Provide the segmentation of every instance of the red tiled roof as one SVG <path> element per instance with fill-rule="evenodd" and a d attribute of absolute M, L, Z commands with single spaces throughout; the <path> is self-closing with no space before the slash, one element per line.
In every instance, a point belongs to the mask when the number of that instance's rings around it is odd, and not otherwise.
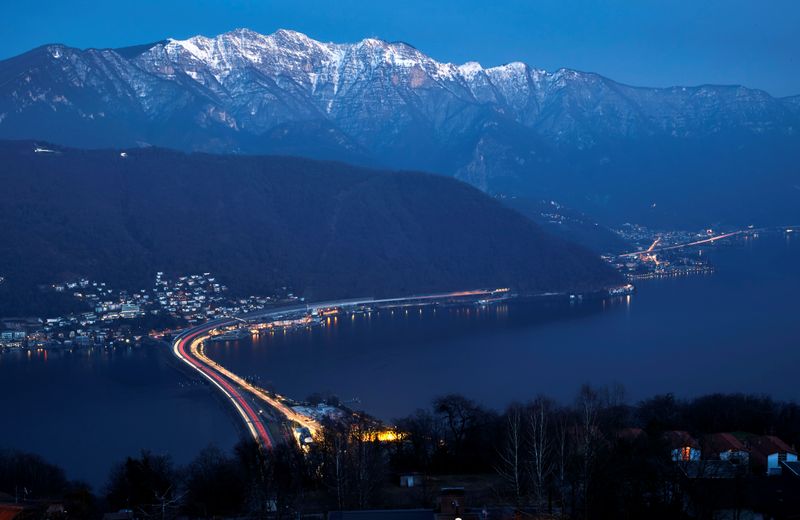
<path fill-rule="evenodd" d="M 712 454 L 716 455 L 728 451 L 747 451 L 745 445 L 731 433 L 715 433 L 706 436 L 704 439 L 705 450 Z"/>
<path fill-rule="evenodd" d="M 17 516 L 23 511 L 23 507 L 19 505 L 13 504 L 0 504 L 0 520 L 12 520 Z"/>
<path fill-rule="evenodd" d="M 751 461 L 758 467 L 766 467 L 769 455 L 782 452 L 796 454 L 796 451 L 794 450 L 778 437 L 767 435 L 754 435 L 750 434 L 745 436 L 743 440 L 745 447 L 749 449 Z"/>
<path fill-rule="evenodd" d="M 688 432 L 675 430 L 677 431 L 668 431 L 664 433 L 664 438 L 670 443 L 670 447 L 674 449 L 675 448 L 689 447 L 699 449 L 700 447 L 698 441 L 691 436 Z"/>
<path fill-rule="evenodd" d="M 791 447 L 778 437 L 770 435 L 764 435 L 762 436 L 752 436 L 747 439 L 751 449 L 765 456 L 765 457 L 772 454 L 784 452 L 787 453 L 798 454 Z"/>

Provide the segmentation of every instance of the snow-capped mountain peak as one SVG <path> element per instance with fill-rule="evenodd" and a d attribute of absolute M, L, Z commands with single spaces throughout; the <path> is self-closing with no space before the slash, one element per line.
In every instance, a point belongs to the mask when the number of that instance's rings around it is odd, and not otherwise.
<path fill-rule="evenodd" d="M 519 61 L 488 67 L 472 60 L 460 65 L 437 60 L 409 44 L 368 38 L 352 43 L 322 42 L 285 28 L 265 35 L 242 27 L 216 36 L 196 36 L 121 49 L 79 49 L 50 44 L 3 62 L 0 68 L 0 139 L 33 137 L 82 146 L 128 146 L 146 143 L 184 149 L 224 152 L 282 153 L 328 157 L 450 173 L 488 190 L 494 182 L 524 182 L 529 172 L 552 169 L 562 153 L 572 158 L 574 149 L 598 161 L 601 168 L 617 159 L 630 142 L 696 142 L 707 137 L 723 143 L 725 136 L 749 142 L 750 137 L 781 142 L 797 138 L 800 125 L 800 105 L 795 98 L 776 99 L 761 91 L 729 86 L 676 87 L 660 89 L 628 87 L 598 75 L 566 69 L 548 72 Z"/>
<path fill-rule="evenodd" d="M 349 70 L 382 67 L 391 67 L 407 70 L 417 68 L 427 74 L 433 80 L 454 80 L 469 81 L 484 68 L 472 61 L 461 66 L 435 60 L 408 44 L 401 42 L 389 42 L 375 38 L 366 38 L 353 44 L 324 43 L 313 39 L 302 33 L 282 28 L 269 35 L 264 35 L 242 27 L 212 38 L 200 35 L 181 40 L 169 39 L 163 50 L 174 65 L 191 64 L 194 69 L 199 65 L 206 67 L 218 81 L 238 68 L 254 67 L 265 73 L 279 74 L 287 70 L 294 76 L 303 70 L 309 74 L 302 82 L 311 85 L 310 76 L 338 78 L 337 72 L 342 66 Z M 162 49 L 152 49 L 139 60 L 145 62 Z M 199 75 L 193 72 L 192 77 L 201 83 Z M 353 59 L 362 61 L 357 67 L 352 64 Z"/>
<path fill-rule="evenodd" d="M 484 71 L 484 69 L 480 63 L 473 61 L 469 61 L 459 66 L 458 69 L 462 76 L 463 76 L 467 79 L 470 79 L 476 75 Z"/>

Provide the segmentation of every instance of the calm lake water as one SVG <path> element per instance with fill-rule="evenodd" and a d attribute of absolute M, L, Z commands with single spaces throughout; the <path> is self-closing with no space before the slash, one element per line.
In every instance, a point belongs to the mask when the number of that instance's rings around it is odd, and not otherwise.
<path fill-rule="evenodd" d="M 572 400 L 581 384 L 623 384 L 631 401 L 668 391 L 683 396 L 714 392 L 765 392 L 780 398 L 800 400 L 800 237 L 773 235 L 731 245 L 717 245 L 704 252 L 717 268 L 716 274 L 638 282 L 636 295 L 613 302 L 588 302 L 573 306 L 518 303 L 482 308 L 422 308 L 340 317 L 326 326 L 306 332 L 268 336 L 255 342 L 217 343 L 209 351 L 212 357 L 239 374 L 257 376 L 287 395 L 304 398 L 314 391 L 334 393 L 343 400 L 358 399 L 357 406 L 388 420 L 429 405 L 434 397 L 450 392 L 461 393 L 500 410 L 513 400 L 527 400 L 542 392 L 562 401 Z"/>
<path fill-rule="evenodd" d="M 727 246 L 719 244 L 704 252 L 718 269 L 711 275 L 639 282 L 636 295 L 613 302 L 587 302 L 576 305 L 507 304 L 492 307 L 400 309 L 340 318 L 323 327 L 248 341 L 213 344 L 210 355 L 241 375 L 252 376 L 290 396 L 302 399 L 313 392 L 334 393 L 344 400 L 358 398 L 351 405 L 387 419 L 405 415 L 445 393 L 459 392 L 499 410 L 513 400 L 526 400 L 542 392 L 563 401 L 571 400 L 582 383 L 623 383 L 630 402 L 664 391 L 686 396 L 719 391 L 764 392 L 779 398 L 800 400 L 800 298 L 800 238 L 775 235 Z M 100 350 L 65 353 L 0 355 L 0 446 L 33 451 L 66 468 L 71 478 L 83 478 L 99 488 L 113 463 L 144 448 L 171 454 L 178 464 L 188 462 L 201 448 L 211 443 L 227 449 L 239 439 L 233 417 L 204 385 L 185 385 L 187 378 L 173 367 L 169 352 L 152 346 L 111 351 Z"/>
<path fill-rule="evenodd" d="M 212 443 L 226 448 L 234 445 L 240 435 L 233 419 L 206 385 L 194 383 L 175 368 L 168 348 L 143 347 L 108 350 L 98 349 L 71 352 L 16 353 L 0 355 L 0 448 L 15 448 L 36 453 L 65 469 L 69 478 L 83 479 L 100 491 L 113 465 L 145 448 L 157 453 L 169 453 L 177 463 L 187 463 L 202 449 Z"/>

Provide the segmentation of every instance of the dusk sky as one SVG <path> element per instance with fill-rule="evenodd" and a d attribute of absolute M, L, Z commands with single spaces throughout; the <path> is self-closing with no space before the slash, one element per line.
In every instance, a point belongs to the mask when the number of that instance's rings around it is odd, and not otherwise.
<path fill-rule="evenodd" d="M 625 83 L 644 86 L 692 85 L 705 83 L 742 84 L 782 96 L 800 94 L 799 41 L 800 3 L 795 0 L 750 1 L 740 0 L 604 1 L 566 0 L 470 0 L 370 2 L 352 0 L 279 2 L 188 0 L 165 3 L 159 0 L 140 0 L 134 3 L 120 2 L 41 0 L 34 2 L 11 2 L 4 6 L 0 26 L 0 58 L 10 57 L 45 43 L 57 42 L 79 47 L 115 47 L 156 41 L 168 37 L 183 38 L 198 34 L 213 35 L 243 26 L 267 34 L 279 28 L 296 29 L 322 41 L 352 42 L 370 36 L 410 43 L 438 60 L 460 63 L 475 59 L 487 67 L 517 60 L 550 70 L 564 67 L 596 72 Z"/>

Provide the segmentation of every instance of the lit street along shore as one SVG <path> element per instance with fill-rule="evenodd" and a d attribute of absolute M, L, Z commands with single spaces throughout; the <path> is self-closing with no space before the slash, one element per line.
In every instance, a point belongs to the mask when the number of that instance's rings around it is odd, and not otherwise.
<path fill-rule="evenodd" d="M 276 432 L 286 433 L 284 426 L 289 425 L 293 431 L 306 430 L 307 434 L 294 434 L 295 438 L 301 445 L 321 430 L 321 424 L 314 418 L 297 411 L 288 404 L 282 395 L 272 394 L 239 376 L 208 357 L 203 348 L 204 341 L 211 339 L 215 332 L 250 324 L 266 324 L 276 322 L 287 317 L 310 316 L 365 306 L 417 305 L 428 303 L 450 301 L 485 301 L 507 299 L 513 296 L 508 288 L 498 288 L 380 299 L 370 298 L 358 298 L 288 306 L 249 313 L 241 316 L 214 320 L 183 331 L 173 340 L 172 351 L 177 358 L 199 373 L 219 390 L 235 409 L 250 436 L 262 447 L 269 449 L 291 436 L 287 434 L 277 436 Z M 260 406 L 266 406 L 271 413 L 264 413 Z"/>

